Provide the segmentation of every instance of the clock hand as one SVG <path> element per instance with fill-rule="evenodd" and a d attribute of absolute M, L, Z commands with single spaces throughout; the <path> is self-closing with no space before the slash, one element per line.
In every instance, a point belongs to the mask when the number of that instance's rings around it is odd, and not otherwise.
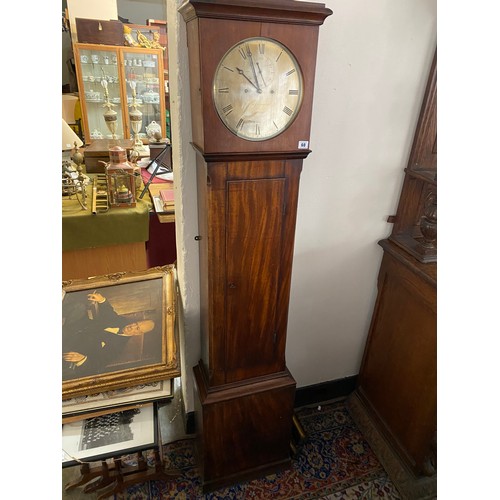
<path fill-rule="evenodd" d="M 261 92 L 261 90 L 258 81 L 257 75 L 255 70 L 255 66 L 253 60 L 252 54 L 250 49 L 248 45 L 246 45 L 246 51 L 248 56 L 250 60 L 252 70 L 257 87 L 259 92 Z"/>
<path fill-rule="evenodd" d="M 257 67 L 259 71 L 262 81 L 265 87 L 267 87 L 267 85 L 264 80 L 263 75 L 259 64 L 257 61 Z"/>
<path fill-rule="evenodd" d="M 245 78 L 251 85 L 255 87 L 258 92 L 261 92 L 261 89 L 253 82 L 244 74 L 244 71 L 239 68 L 236 67 L 237 72 Z"/>

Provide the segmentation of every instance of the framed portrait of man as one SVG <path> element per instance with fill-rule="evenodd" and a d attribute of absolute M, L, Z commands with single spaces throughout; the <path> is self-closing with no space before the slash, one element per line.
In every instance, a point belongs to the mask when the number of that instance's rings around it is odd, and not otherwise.
<path fill-rule="evenodd" d="M 171 265 L 153 268 L 143 272 L 125 272 L 79 280 L 63 282 L 62 305 L 62 393 L 63 400 L 83 395 L 112 390 L 180 376 L 178 351 L 176 334 L 175 267 Z"/>

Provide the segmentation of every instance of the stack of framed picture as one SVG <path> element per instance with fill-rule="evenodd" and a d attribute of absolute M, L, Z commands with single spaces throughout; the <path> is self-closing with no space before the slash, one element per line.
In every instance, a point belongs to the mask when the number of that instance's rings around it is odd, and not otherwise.
<path fill-rule="evenodd" d="M 159 431 L 157 409 L 156 403 L 145 403 L 111 413 L 107 413 L 70 422 L 63 424 L 62 435 L 63 455 L 62 459 L 64 467 L 77 465 L 82 462 L 95 462 L 110 459 L 124 455 L 145 451 L 159 446 Z"/>
<path fill-rule="evenodd" d="M 68 423 L 85 417 L 96 416 L 125 408 L 135 404 L 140 404 L 154 401 L 167 400 L 173 397 L 173 379 L 170 379 L 147 383 L 138 386 L 119 389 L 84 396 L 80 396 L 62 401 L 62 409 L 63 423 Z"/>
<path fill-rule="evenodd" d="M 151 268 L 143 272 L 128 272 L 63 282 L 62 293 L 62 425 L 63 467 L 81 465 L 81 477 L 77 481 L 67 485 L 66 490 L 99 475 L 101 486 L 105 486 L 104 475 L 109 479 L 122 477 L 123 469 L 115 464 L 121 455 L 137 453 L 138 465 L 132 472 L 142 471 L 135 482 L 147 480 L 151 475 L 144 463 L 142 451 L 153 450 L 160 464 L 152 474 L 165 474 L 161 466 L 158 409 L 158 403 L 173 397 L 173 379 L 180 376 L 176 314 L 176 278 L 174 265 Z M 102 465 L 90 472 L 89 463 L 101 460 Z"/>

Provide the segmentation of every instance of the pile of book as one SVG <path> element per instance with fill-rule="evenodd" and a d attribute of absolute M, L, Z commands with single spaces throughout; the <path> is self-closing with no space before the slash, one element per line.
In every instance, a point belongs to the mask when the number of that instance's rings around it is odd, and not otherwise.
<path fill-rule="evenodd" d="M 157 213 L 175 213 L 174 206 L 174 193 L 173 189 L 161 189 L 159 192 L 159 196 L 154 198 L 155 206 Z"/>

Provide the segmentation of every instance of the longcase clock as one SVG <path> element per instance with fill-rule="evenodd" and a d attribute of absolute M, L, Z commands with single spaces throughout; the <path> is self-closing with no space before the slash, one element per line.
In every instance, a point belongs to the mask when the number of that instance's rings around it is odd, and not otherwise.
<path fill-rule="evenodd" d="M 187 24 L 193 136 L 197 157 L 202 333 L 202 358 L 194 369 L 196 392 L 196 418 L 203 469 L 203 487 L 206 491 L 254 476 L 273 472 L 290 464 L 289 450 L 296 382 L 286 367 L 285 356 L 286 334 L 299 182 L 303 161 L 309 154 L 311 115 L 319 27 L 332 12 L 322 4 L 289 0 L 193 0 L 185 3 L 179 9 Z"/>

